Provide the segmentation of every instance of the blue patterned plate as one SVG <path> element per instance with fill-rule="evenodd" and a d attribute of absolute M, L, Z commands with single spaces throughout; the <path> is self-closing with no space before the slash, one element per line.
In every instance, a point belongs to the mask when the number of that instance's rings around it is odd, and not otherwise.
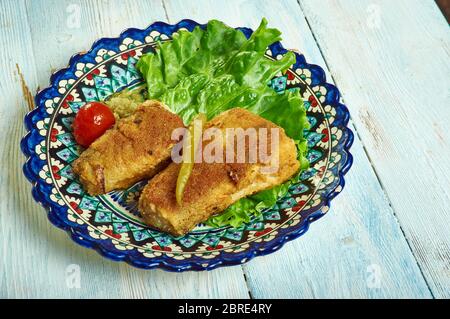
<path fill-rule="evenodd" d="M 140 268 L 161 268 L 171 271 L 198 270 L 210 270 L 221 266 L 242 264 L 256 256 L 268 254 L 281 248 L 285 242 L 298 237 L 307 231 L 310 223 L 323 216 L 329 209 L 330 202 L 344 187 L 344 175 L 351 166 L 352 158 L 349 149 L 353 140 L 353 134 L 347 126 L 349 115 L 347 108 L 340 102 L 340 95 L 336 87 L 326 82 L 324 72 L 319 66 L 308 64 L 302 54 L 296 54 L 297 60 L 292 68 L 272 80 L 270 84 L 278 93 L 298 86 L 302 93 L 311 127 L 306 134 L 310 150 L 308 156 L 311 165 L 290 189 L 287 195 L 279 199 L 275 206 L 263 212 L 261 216 L 238 228 L 212 228 L 202 224 L 185 236 L 176 238 L 148 227 L 142 221 L 136 207 L 139 192 L 145 182 L 138 183 L 125 191 L 116 191 L 100 196 L 92 197 L 85 193 L 72 171 L 71 163 L 79 156 L 79 149 L 72 136 L 71 125 L 77 110 L 87 102 L 101 100 L 125 88 L 136 86 L 143 82 L 134 65 L 141 55 L 154 49 L 156 41 L 170 41 L 172 34 L 180 29 L 192 30 L 199 24 L 190 20 L 184 20 L 175 25 L 156 22 L 144 30 L 128 29 L 117 38 L 106 38 L 98 40 L 87 53 L 74 55 L 70 60 L 69 66 L 53 74 L 50 80 L 51 86 L 39 92 L 35 98 L 36 108 L 25 117 L 25 124 L 28 132 L 21 142 L 21 148 L 27 158 L 23 168 L 24 173 L 33 185 L 33 197 L 47 209 L 49 220 L 58 227 L 67 231 L 75 242 L 96 250 L 104 256 L 117 261 L 123 261 Z M 288 51 L 279 43 L 274 43 L 266 52 L 267 59 L 279 59 Z M 247 28 L 239 28 L 248 37 L 253 31 Z"/>

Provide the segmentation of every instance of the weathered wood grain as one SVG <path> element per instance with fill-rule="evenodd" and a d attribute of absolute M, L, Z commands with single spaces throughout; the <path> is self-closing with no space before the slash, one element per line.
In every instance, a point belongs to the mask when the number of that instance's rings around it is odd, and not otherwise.
<path fill-rule="evenodd" d="M 131 26 L 144 27 L 156 20 L 165 20 L 165 14 L 160 2 L 141 1 L 108 3 L 104 1 L 79 2 L 75 1 L 31 1 L 27 2 L 10 0 L 0 2 L 0 41 L 2 48 L 8 48 L 0 57 L 1 72 L 0 77 L 0 125 L 2 136 L 0 143 L 1 168 L 0 186 L 0 297 L 17 298 L 45 298 L 49 297 L 70 298 L 248 298 L 248 292 L 241 267 L 225 268 L 212 272 L 173 274 L 161 271 L 142 271 L 121 263 L 108 261 L 92 251 L 76 245 L 62 232 L 49 223 L 42 208 L 33 201 L 30 194 L 30 185 L 23 176 L 21 168 L 24 159 L 19 149 L 19 141 L 24 132 L 22 123 L 27 107 L 22 91 L 21 82 L 16 69 L 17 62 L 29 89 L 34 93 L 38 85 L 42 87 L 47 86 L 51 69 L 64 67 L 73 53 L 88 49 L 95 39 L 102 36 L 118 36 L 121 30 Z M 79 3 L 81 11 L 81 28 L 66 29 L 67 7 Z M 70 288 L 66 283 L 72 263 L 80 268 L 80 288 Z"/>
<path fill-rule="evenodd" d="M 287 244 L 283 249 L 269 256 L 258 258 L 243 266 L 252 296 L 258 298 L 278 298 L 351 297 L 355 298 L 432 297 L 396 219 L 359 140 L 356 138 L 352 151 L 355 158 L 354 166 L 346 178 L 347 184 L 343 193 L 334 200 L 328 216 L 313 224 L 308 232 L 304 237 Z M 283 42 L 287 48 L 298 48 L 305 53 L 308 61 L 326 67 L 321 54 L 296 1 L 228 1 L 219 6 L 217 1 L 194 1 L 188 2 L 180 1 L 165 1 L 169 18 L 175 22 L 184 17 L 188 11 L 190 17 L 202 23 L 212 18 L 220 19 L 233 26 L 250 26 L 255 28 L 263 16 L 267 17 L 270 25 L 279 28 L 283 34 Z M 379 281 L 371 281 L 377 277 Z"/>
<path fill-rule="evenodd" d="M 301 5 L 333 75 L 351 109 L 354 121 L 371 161 L 392 205 L 401 226 L 435 297 L 450 298 L 450 210 L 448 205 L 450 197 L 450 29 L 434 1 L 405 0 L 391 1 L 322 1 L 300 0 Z"/>
<path fill-rule="evenodd" d="M 28 279 L 14 282 L 12 278 L 22 276 L 21 272 L 15 267 L 10 267 L 11 263 L 15 263 L 21 257 L 15 254 L 15 249 L 23 252 L 28 243 L 22 239 L 27 237 L 26 232 L 30 232 L 30 219 L 25 219 L 20 211 L 27 210 L 30 216 L 39 210 L 31 205 L 32 201 L 29 188 L 16 186 L 20 184 L 25 185 L 25 180 L 21 172 L 21 163 L 23 159 L 18 148 L 21 137 L 23 133 L 22 124 L 23 117 L 27 111 L 27 105 L 23 96 L 28 96 L 26 88 L 23 92 L 21 82 L 16 67 L 16 63 L 23 62 L 24 78 L 29 83 L 35 82 L 36 75 L 33 56 L 28 56 L 27 51 L 31 51 L 29 32 L 22 34 L 22 30 L 28 30 L 27 22 L 22 19 L 14 19 L 16 12 L 24 12 L 23 2 L 15 4 L 11 1 L 2 3 L 0 13 L 0 47 L 7 48 L 0 56 L 0 65 L 2 69 L 0 76 L 0 93 L 2 97 L 0 101 L 0 154 L 1 160 L 0 173 L 0 250 L 2 257 L 0 261 L 0 297 L 7 296 L 8 289 L 17 291 L 19 293 L 23 292 L 29 284 Z M 21 225 L 20 237 L 15 248 L 10 244 L 20 223 Z M 30 254 L 23 259 L 30 260 Z"/>
<path fill-rule="evenodd" d="M 449 296 L 449 218 L 445 203 L 449 198 L 449 146 L 448 142 L 449 100 L 449 32 L 432 1 L 370 1 L 300 1 L 301 7 L 294 1 L 118 1 L 6 1 L 0 2 L 0 44 L 8 49 L 0 57 L 0 96 L 1 162 L 0 195 L 0 297 L 125 298 L 189 298 L 248 297 L 248 288 L 253 297 L 268 297 L 430 297 L 431 293 L 421 273 L 423 271 L 433 294 L 438 297 Z M 220 19 L 233 26 L 256 26 L 263 15 L 283 32 L 285 47 L 300 49 L 311 62 L 325 66 L 322 52 L 352 114 L 355 126 L 362 140 L 356 139 L 352 151 L 356 161 L 348 176 L 344 192 L 334 200 L 329 214 L 313 225 L 304 237 L 288 244 L 281 250 L 269 256 L 258 258 L 244 266 L 247 285 L 241 267 L 224 268 L 211 272 L 175 274 L 158 271 L 143 271 L 105 260 L 94 252 L 76 245 L 47 221 L 44 211 L 31 199 L 30 186 L 21 173 L 22 156 L 18 146 L 23 132 L 22 120 L 27 108 L 28 92 L 47 85 L 51 71 L 65 66 L 73 53 L 89 49 L 91 43 L 99 37 L 116 36 L 125 28 L 146 26 L 156 19 L 173 23 L 185 17 L 205 22 L 212 18 Z M 79 265 L 81 274 L 80 289 L 70 289 L 66 284 L 68 265 Z M 416 258 L 411 253 L 402 231 L 404 231 Z M 77 9 L 80 13 L 80 28 L 76 22 Z M 23 83 L 17 71 L 16 62 L 23 75 Z"/>

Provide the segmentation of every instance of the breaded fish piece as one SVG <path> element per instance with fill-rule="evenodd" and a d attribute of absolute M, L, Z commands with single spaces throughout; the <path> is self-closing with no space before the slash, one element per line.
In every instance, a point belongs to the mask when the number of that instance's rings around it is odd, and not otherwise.
<path fill-rule="evenodd" d="M 170 112 L 158 101 L 148 100 L 138 107 L 133 115 L 119 120 L 115 126 L 90 145 L 73 164 L 73 170 L 79 177 L 86 191 L 92 195 L 102 194 L 117 189 L 123 189 L 131 186 L 137 181 L 151 177 L 167 166 L 170 162 L 171 150 L 176 141 L 171 140 L 172 131 L 177 128 L 184 127 L 182 120 L 179 116 Z"/>
<path fill-rule="evenodd" d="M 268 121 L 244 109 L 234 108 L 219 115 L 206 124 L 205 129 L 209 127 L 215 127 L 225 132 L 227 128 L 256 128 L 279 129 L 279 146 L 277 150 L 272 144 L 269 148 L 269 155 L 279 149 L 279 169 L 273 172 L 262 172 L 261 168 L 266 167 L 271 163 L 258 161 L 253 163 L 248 162 L 249 142 L 245 143 L 246 147 L 246 163 L 208 163 L 204 161 L 195 164 L 184 191 L 183 201 L 181 206 L 177 203 L 175 194 L 177 179 L 181 164 L 172 163 L 168 167 L 153 178 L 144 188 L 139 201 L 139 209 L 147 224 L 176 236 L 183 235 L 192 229 L 200 222 L 204 221 L 211 216 L 222 211 L 235 202 L 242 198 L 285 182 L 299 170 L 299 164 L 295 142 L 287 137 L 283 129 Z M 270 142 L 270 133 L 266 140 Z M 224 155 L 227 147 L 223 146 Z M 203 141 L 203 149 L 207 143 Z"/>

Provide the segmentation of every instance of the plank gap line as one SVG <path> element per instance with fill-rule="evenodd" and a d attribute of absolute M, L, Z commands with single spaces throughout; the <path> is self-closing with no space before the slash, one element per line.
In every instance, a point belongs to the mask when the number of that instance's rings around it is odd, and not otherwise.
<path fill-rule="evenodd" d="M 164 0 L 161 0 L 161 2 L 165 15 L 165 17 L 168 23 L 170 23 L 170 21 L 168 13 L 165 2 Z"/>

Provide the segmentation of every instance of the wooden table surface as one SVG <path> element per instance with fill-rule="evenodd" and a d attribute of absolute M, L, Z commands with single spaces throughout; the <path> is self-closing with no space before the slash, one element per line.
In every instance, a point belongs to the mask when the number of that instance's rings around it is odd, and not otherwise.
<path fill-rule="evenodd" d="M 292 298 L 335 297 L 388 298 L 401 297 L 424 298 L 450 298 L 450 28 L 433 0 L 270 0 L 190 0 L 89 1 L 73 0 L 1 0 L 0 5 L 0 130 L 2 135 L 0 141 L 0 297 L 123 298 Z M 264 257 L 259 257 L 242 266 L 222 268 L 209 272 L 168 273 L 160 270 L 146 271 L 104 259 L 95 252 L 75 244 L 61 231 L 50 224 L 43 209 L 33 201 L 28 183 L 20 170 L 25 158 L 19 150 L 19 142 L 24 133 L 23 118 L 29 106 L 30 98 L 38 88 L 46 87 L 52 71 L 66 66 L 71 55 L 90 48 L 93 41 L 101 37 L 114 37 L 127 27 L 143 28 L 158 20 L 174 23 L 185 17 L 204 23 L 215 17 L 232 26 L 256 27 L 262 17 L 267 17 L 270 25 L 282 30 L 285 47 L 299 49 L 311 63 L 319 64 L 327 71 L 328 79 L 338 86 L 351 113 L 351 127 L 356 134 L 352 151 L 354 163 L 346 178 L 345 190 L 333 201 L 328 215 L 314 224 L 304 236 L 287 244 L 280 251 Z M 73 269 L 79 270 L 79 285 L 70 285 L 67 280 Z"/>

